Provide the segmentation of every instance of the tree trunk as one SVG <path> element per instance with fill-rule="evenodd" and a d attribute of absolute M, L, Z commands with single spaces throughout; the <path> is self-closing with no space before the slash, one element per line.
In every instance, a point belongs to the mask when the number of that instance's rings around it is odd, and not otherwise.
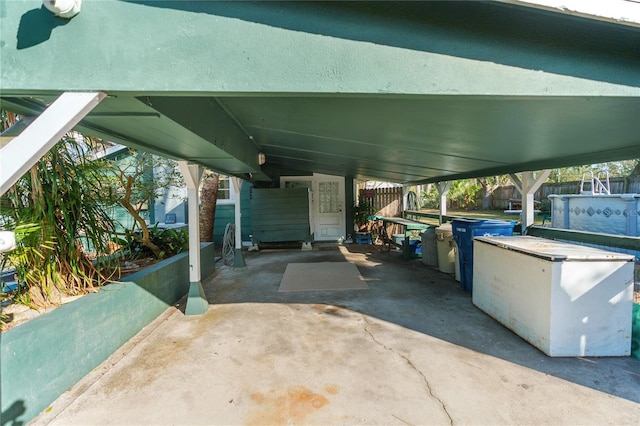
<path fill-rule="evenodd" d="M 161 249 L 151 241 L 149 229 L 145 221 L 132 204 L 131 199 L 132 190 L 134 178 L 131 176 L 127 176 L 125 186 L 125 195 L 117 201 L 133 216 L 131 217 L 140 225 L 142 233 L 142 244 L 153 252 L 156 258 L 160 258 L 161 253 Z"/>
<path fill-rule="evenodd" d="M 142 233 L 142 237 L 141 241 L 143 245 L 151 250 L 156 258 L 160 258 L 162 253 L 161 249 L 155 244 L 151 241 L 149 229 L 144 219 L 140 215 L 129 201 L 124 199 L 120 199 L 119 201 L 122 206 L 129 212 L 140 227 Z"/>
<path fill-rule="evenodd" d="M 208 170 L 204 173 L 201 194 L 200 225 L 200 240 L 203 242 L 213 242 L 213 235 L 215 215 L 218 192 L 219 176 L 213 172 Z"/>
<path fill-rule="evenodd" d="M 483 189 L 482 204 L 481 209 L 484 210 L 489 210 L 491 206 L 491 203 L 492 193 L 488 191 Z"/>
<path fill-rule="evenodd" d="M 489 210 L 491 207 L 492 196 L 494 191 L 499 187 L 499 181 L 498 177 L 495 177 L 495 181 L 493 183 L 487 178 L 477 178 L 478 182 L 482 185 L 482 201 L 481 210 Z"/>
<path fill-rule="evenodd" d="M 634 168 L 628 177 L 629 177 L 629 180 L 633 181 L 637 181 L 640 180 L 640 159 L 636 164 Z"/>

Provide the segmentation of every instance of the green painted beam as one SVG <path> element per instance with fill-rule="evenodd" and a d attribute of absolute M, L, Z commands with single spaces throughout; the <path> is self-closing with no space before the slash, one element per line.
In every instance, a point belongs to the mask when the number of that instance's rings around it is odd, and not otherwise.
<path fill-rule="evenodd" d="M 239 175 L 246 178 L 251 173 L 251 180 L 271 180 L 261 172 L 257 163 L 258 151 L 256 146 L 246 140 L 242 133 L 234 131 L 234 124 L 221 113 L 214 127 L 209 120 L 201 121 L 208 131 L 198 135 L 188 124 L 183 125 L 148 105 L 141 100 L 131 97 L 120 96 L 108 98 L 75 128 L 85 134 L 120 143 L 136 149 L 161 155 L 171 158 L 189 160 L 228 175 Z M 51 102 L 55 97 L 48 97 L 33 99 L 6 97 L 0 103 L 0 107 L 25 115 L 37 115 L 45 109 L 45 102 Z M 185 114 L 198 110 L 191 107 L 184 108 Z M 197 119 L 202 120 L 201 114 Z M 157 103 L 162 104 L 158 99 Z"/>
<path fill-rule="evenodd" d="M 183 93 L 329 93 L 446 94 L 552 96 L 579 95 L 637 96 L 639 92 L 638 48 L 640 41 L 637 29 L 528 9 L 478 2 L 317 2 L 302 2 L 132 1 L 105 0 L 85 3 L 81 13 L 69 21 L 54 17 L 36 0 L 14 0 L 2 3 L 0 17 L 1 58 L 0 81 L 5 94 L 32 93 L 36 91 L 105 90 L 119 97 L 119 91 L 136 94 Z"/>
<path fill-rule="evenodd" d="M 183 127 L 187 128 L 193 133 L 210 142 L 229 156 L 235 158 L 248 166 L 246 171 L 255 173 L 260 170 L 258 160 L 259 146 L 251 139 L 252 135 L 246 133 L 217 99 L 204 97 L 180 97 L 176 96 L 168 97 L 151 96 L 142 98 L 144 102 Z"/>

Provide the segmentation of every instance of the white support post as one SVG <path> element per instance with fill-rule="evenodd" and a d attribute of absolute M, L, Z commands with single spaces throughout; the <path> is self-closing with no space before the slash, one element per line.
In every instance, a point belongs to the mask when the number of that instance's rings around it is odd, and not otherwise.
<path fill-rule="evenodd" d="M 522 228 L 523 232 L 529 226 L 534 224 L 535 218 L 534 209 L 535 211 L 534 194 L 535 190 L 531 191 L 534 181 L 534 175 L 532 171 L 522 172 L 522 188 L 524 192 L 521 193 L 522 197 L 522 211 L 521 222 L 523 226 Z"/>
<path fill-rule="evenodd" d="M 519 177 L 514 173 L 510 174 L 509 175 L 509 176 L 512 182 L 520 194 L 522 194 L 522 183 Z"/>
<path fill-rule="evenodd" d="M 518 178 L 518 176 L 514 174 L 509 175 L 512 181 L 521 195 L 522 201 L 522 210 L 521 214 L 522 232 L 524 232 L 526 228 L 534 224 L 535 211 L 534 196 L 535 193 L 546 180 L 550 174 L 551 170 L 550 169 L 546 169 L 539 172 L 537 176 L 535 176 L 533 171 L 522 172 L 522 180 Z"/>
<path fill-rule="evenodd" d="M 234 267 L 242 267 L 246 266 L 242 252 L 242 243 L 241 220 L 241 191 L 243 180 L 236 177 L 231 177 L 232 185 L 235 197 L 235 238 Z"/>
<path fill-rule="evenodd" d="M 436 187 L 438 192 L 440 196 L 440 208 L 439 223 L 442 224 L 443 222 L 443 216 L 445 216 L 447 212 L 447 196 L 451 186 L 452 182 L 450 181 L 446 181 L 444 182 L 440 182 L 436 183 Z"/>
<path fill-rule="evenodd" d="M 22 133 L 3 146 L 0 150 L 0 195 L 4 194 L 68 132 L 74 127 L 107 96 L 103 92 L 66 92 L 61 95 L 26 128 Z"/>
<path fill-rule="evenodd" d="M 200 315 L 205 313 L 208 309 L 209 305 L 205 295 L 204 290 L 201 284 L 199 218 L 199 196 L 198 192 L 203 170 L 200 166 L 188 163 L 185 161 L 178 161 L 179 167 L 182 173 L 187 187 L 188 199 L 189 253 L 189 275 L 190 283 L 189 290 L 185 312 L 186 315 Z"/>
<path fill-rule="evenodd" d="M 402 217 L 405 217 L 405 213 L 408 209 L 408 200 L 409 186 L 405 185 L 403 185 L 402 190 L 403 197 L 402 198 Z"/>

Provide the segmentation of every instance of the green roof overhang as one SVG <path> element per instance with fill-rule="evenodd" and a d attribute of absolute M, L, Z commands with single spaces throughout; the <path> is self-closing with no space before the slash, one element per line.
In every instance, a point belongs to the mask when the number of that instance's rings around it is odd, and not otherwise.
<path fill-rule="evenodd" d="M 428 182 L 640 157 L 640 29 L 501 4 L 467 2 L 226 2 L 116 1 L 84 2 L 82 12 L 69 21 L 54 17 L 37 1 L 3 2 L 0 6 L 0 100 L 3 108 L 34 115 L 64 91 L 103 91 L 109 96 L 80 123 L 79 130 L 137 148 L 195 162 L 244 179 L 268 179 L 282 174 L 315 172 L 399 182 Z M 266 153 L 266 165 L 258 165 L 258 152 Z"/>

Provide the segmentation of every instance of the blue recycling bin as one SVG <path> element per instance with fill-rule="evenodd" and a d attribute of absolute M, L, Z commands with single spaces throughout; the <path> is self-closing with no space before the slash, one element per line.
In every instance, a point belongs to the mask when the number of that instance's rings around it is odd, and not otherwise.
<path fill-rule="evenodd" d="M 460 270 L 460 284 L 462 289 L 466 291 L 472 292 L 473 286 L 473 238 L 476 236 L 512 236 L 514 227 L 516 222 L 512 221 L 473 219 L 453 219 L 452 224 L 453 236 L 455 241 L 458 246 L 458 251 Z"/>
<path fill-rule="evenodd" d="M 422 244 L 421 240 L 417 240 L 409 239 L 409 251 L 411 254 L 420 255 L 422 254 Z"/>

